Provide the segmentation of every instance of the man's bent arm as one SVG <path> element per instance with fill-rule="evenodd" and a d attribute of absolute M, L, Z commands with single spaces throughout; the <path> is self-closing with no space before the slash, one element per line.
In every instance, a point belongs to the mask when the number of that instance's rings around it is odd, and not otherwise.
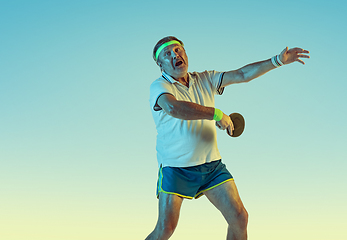
<path fill-rule="evenodd" d="M 159 97 L 158 101 L 158 105 L 169 115 L 173 117 L 185 120 L 197 120 L 202 119 L 213 120 L 214 116 L 215 108 L 211 107 L 206 107 L 195 103 L 184 101 L 178 101 L 173 95 L 169 94 L 164 94 Z M 227 127 L 231 133 L 233 129 L 233 124 L 229 116 L 223 113 L 223 117 L 220 121 L 216 122 L 218 127 L 224 131 Z"/>
<path fill-rule="evenodd" d="M 182 101 L 178 101 L 173 95 L 169 94 L 164 94 L 159 97 L 158 101 L 158 105 L 169 115 L 173 117 L 185 120 L 193 120 L 204 119 L 213 120 L 214 114 L 214 108 L 212 107 L 206 107 L 192 102 Z"/>

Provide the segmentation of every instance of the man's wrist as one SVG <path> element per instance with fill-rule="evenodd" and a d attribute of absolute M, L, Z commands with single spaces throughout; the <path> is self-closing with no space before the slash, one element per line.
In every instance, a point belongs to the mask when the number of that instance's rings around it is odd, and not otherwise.
<path fill-rule="evenodd" d="M 213 120 L 218 121 L 220 121 L 223 117 L 223 112 L 219 109 L 215 108 Z"/>
<path fill-rule="evenodd" d="M 271 58 L 272 65 L 273 64 L 276 68 L 285 65 L 280 61 L 279 56 L 280 55 L 277 55 Z"/>

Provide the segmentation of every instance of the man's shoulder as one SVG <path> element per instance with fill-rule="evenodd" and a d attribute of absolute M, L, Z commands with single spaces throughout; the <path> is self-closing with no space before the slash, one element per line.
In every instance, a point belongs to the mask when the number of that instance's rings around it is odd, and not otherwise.
<path fill-rule="evenodd" d="M 213 74 L 219 73 L 218 71 L 214 70 L 203 70 L 205 71 L 201 71 L 197 72 L 198 71 L 191 72 L 189 73 L 193 76 L 197 76 L 202 77 L 207 76 Z"/>
<path fill-rule="evenodd" d="M 209 80 L 213 78 L 213 77 L 221 74 L 223 72 L 219 72 L 215 70 L 204 70 L 206 71 L 196 72 L 191 72 L 190 75 L 194 78 L 204 80 Z"/>
<path fill-rule="evenodd" d="M 151 83 L 151 87 L 152 85 L 163 84 L 170 84 L 170 82 L 169 82 L 162 76 L 161 76 L 155 80 Z"/>
<path fill-rule="evenodd" d="M 173 86 L 170 82 L 163 77 L 161 76 L 152 82 L 150 86 L 150 92 L 165 91 L 171 91 Z"/>

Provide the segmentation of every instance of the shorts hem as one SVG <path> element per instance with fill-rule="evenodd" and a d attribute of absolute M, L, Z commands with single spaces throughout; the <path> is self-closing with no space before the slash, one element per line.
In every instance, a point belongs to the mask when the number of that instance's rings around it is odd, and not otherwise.
<path fill-rule="evenodd" d="M 195 195 L 194 198 L 197 199 L 201 197 L 203 194 L 204 196 L 204 192 L 205 192 L 221 185 L 224 183 L 228 182 L 229 181 L 233 181 L 234 179 L 235 178 L 232 178 L 228 179 L 211 187 L 206 189 L 202 190 Z"/>
<path fill-rule="evenodd" d="M 183 198 L 189 199 L 193 199 L 195 197 L 187 196 L 177 193 L 173 192 L 167 192 L 163 190 L 160 190 L 158 194 L 157 195 L 157 199 L 159 199 L 159 193 L 162 192 L 166 194 L 175 195 L 176 195 Z"/>

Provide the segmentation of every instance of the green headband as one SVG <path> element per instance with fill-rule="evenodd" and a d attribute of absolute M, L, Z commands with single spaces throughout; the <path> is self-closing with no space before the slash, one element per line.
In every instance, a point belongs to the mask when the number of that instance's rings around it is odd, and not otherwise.
<path fill-rule="evenodd" d="M 157 62 L 158 58 L 158 57 L 161 51 L 166 47 L 173 44 L 177 44 L 181 45 L 181 44 L 180 42 L 176 40 L 172 40 L 172 41 L 167 42 L 163 44 L 157 49 L 155 57 Z"/>

